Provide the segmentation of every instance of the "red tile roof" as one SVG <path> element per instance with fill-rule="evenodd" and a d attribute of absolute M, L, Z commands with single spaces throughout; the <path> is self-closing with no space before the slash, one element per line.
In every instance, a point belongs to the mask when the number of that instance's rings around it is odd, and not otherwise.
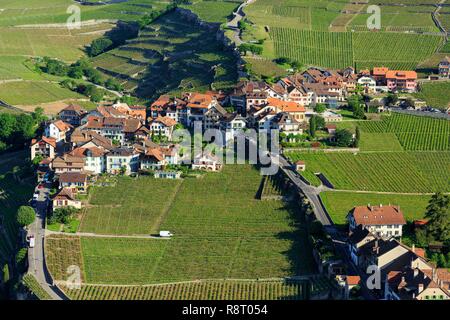
<path fill-rule="evenodd" d="M 40 139 L 32 139 L 31 144 L 32 145 L 37 144 L 35 143 L 41 142 L 41 141 L 54 147 L 55 149 L 56 147 L 56 140 L 55 138 L 42 136 L 42 138 Z"/>
<path fill-rule="evenodd" d="M 348 275 L 347 277 L 346 275 L 346 280 L 348 285 L 358 285 L 360 282 L 361 281 L 360 276 L 352 276 Z"/>
<path fill-rule="evenodd" d="M 402 212 L 397 206 L 369 206 L 359 206 L 354 208 L 353 215 L 357 225 L 393 225 L 395 224 L 402 225 L 406 224 L 406 222 Z"/>

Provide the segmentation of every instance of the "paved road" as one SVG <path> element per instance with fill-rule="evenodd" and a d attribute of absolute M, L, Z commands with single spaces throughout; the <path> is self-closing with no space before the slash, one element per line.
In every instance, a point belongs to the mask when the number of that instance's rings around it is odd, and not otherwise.
<path fill-rule="evenodd" d="M 28 250 L 29 267 L 28 272 L 34 275 L 41 286 L 54 300 L 61 300 L 66 299 L 65 295 L 55 286 L 53 284 L 45 263 L 44 247 L 45 229 L 45 218 L 47 205 L 46 194 L 49 190 L 47 187 L 42 189 L 37 189 L 40 193 L 35 207 L 36 213 L 36 220 L 29 228 L 28 235 L 34 235 L 35 239 L 35 247 Z"/>
<path fill-rule="evenodd" d="M 228 27 L 233 30 L 234 34 L 233 35 L 233 39 L 236 45 L 237 46 L 241 45 L 243 42 L 240 35 L 240 31 L 238 27 L 238 23 L 244 18 L 245 14 L 243 11 L 243 8 L 252 3 L 256 1 L 257 0 L 247 0 L 240 5 L 233 14 L 233 19 L 228 22 L 227 23 L 227 27 Z"/>

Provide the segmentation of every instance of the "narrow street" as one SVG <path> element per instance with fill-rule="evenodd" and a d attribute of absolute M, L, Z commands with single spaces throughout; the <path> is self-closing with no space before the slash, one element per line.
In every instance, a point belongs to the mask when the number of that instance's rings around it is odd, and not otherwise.
<path fill-rule="evenodd" d="M 46 267 L 44 250 L 45 232 L 45 222 L 46 212 L 48 204 L 47 197 L 50 188 L 44 187 L 45 188 L 35 190 L 40 192 L 39 197 L 36 202 L 35 208 L 36 214 L 36 220 L 29 228 L 28 236 L 34 235 L 35 239 L 35 244 L 34 248 L 29 248 L 28 253 L 29 268 L 28 272 L 34 275 L 41 286 L 54 300 L 61 300 L 66 299 L 64 295 L 57 287 L 53 285 L 50 275 Z"/>

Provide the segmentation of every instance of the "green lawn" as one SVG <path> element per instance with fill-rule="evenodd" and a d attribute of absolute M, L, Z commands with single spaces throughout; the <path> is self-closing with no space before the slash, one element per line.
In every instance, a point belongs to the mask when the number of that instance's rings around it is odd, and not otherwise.
<path fill-rule="evenodd" d="M 399 205 L 407 221 L 411 221 L 423 218 L 426 207 L 431 196 L 402 195 L 388 194 L 358 193 L 342 192 L 331 192 L 322 192 L 320 196 L 330 216 L 335 224 L 342 225 L 347 224 L 346 215 L 356 206 L 361 206 L 370 204 L 375 205 L 383 204 L 384 205 Z"/>
<path fill-rule="evenodd" d="M 163 221 L 159 230 L 170 230 L 175 236 L 171 239 L 130 239 L 81 237 L 82 260 L 87 283 L 125 284 L 142 284 L 201 279 L 285 277 L 313 272 L 314 268 L 302 221 L 302 215 L 294 205 L 288 206 L 281 201 L 271 200 L 262 201 L 254 199 L 262 180 L 259 172 L 248 165 L 227 165 L 221 173 L 209 173 L 199 179 L 189 178 L 184 180 Z M 170 197 L 165 195 L 149 196 L 155 185 L 151 183 L 141 183 L 140 188 L 124 189 L 120 181 L 115 188 L 105 187 L 105 198 L 93 195 L 98 204 L 108 201 L 113 205 L 128 202 L 127 198 L 137 200 L 142 207 L 151 208 L 159 205 L 155 199 L 167 206 Z M 114 215 L 105 210 L 103 214 L 98 214 L 98 225 L 101 229 L 105 221 L 113 221 Z M 135 220 L 145 226 L 143 219 L 129 214 L 127 218 L 116 219 L 116 224 L 128 224 Z M 52 249 L 59 255 L 78 251 Z M 90 225 L 95 225 L 92 219 Z"/>
<path fill-rule="evenodd" d="M 69 90 L 61 87 L 57 84 L 48 82 L 32 81 L 23 81 L 21 82 L 12 82 L 0 84 L 0 96 L 2 100 L 12 105 L 36 105 L 42 103 L 52 102 L 72 98 L 85 98 L 84 96 Z"/>

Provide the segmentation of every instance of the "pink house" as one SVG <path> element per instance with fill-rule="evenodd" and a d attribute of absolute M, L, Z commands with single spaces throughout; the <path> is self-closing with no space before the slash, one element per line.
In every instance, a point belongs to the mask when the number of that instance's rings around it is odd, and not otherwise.
<path fill-rule="evenodd" d="M 416 92 L 417 88 L 417 72 L 413 71 L 390 70 L 386 72 L 386 80 L 387 86 L 390 91 L 399 91 Z"/>

